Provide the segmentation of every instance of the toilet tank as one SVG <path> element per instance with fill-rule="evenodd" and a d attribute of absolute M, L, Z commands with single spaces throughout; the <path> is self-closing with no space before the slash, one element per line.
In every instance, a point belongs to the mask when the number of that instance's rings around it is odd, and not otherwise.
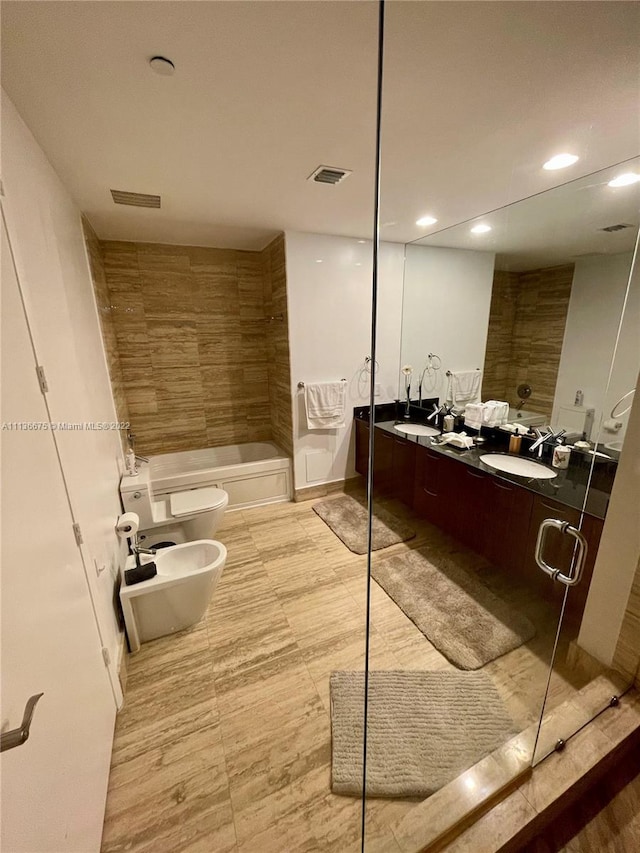
<path fill-rule="evenodd" d="M 135 512 L 140 518 L 140 530 L 154 525 L 152 509 L 152 496 L 148 466 L 146 462 L 140 469 L 137 476 L 123 475 L 120 482 L 120 491 L 124 512 Z"/>

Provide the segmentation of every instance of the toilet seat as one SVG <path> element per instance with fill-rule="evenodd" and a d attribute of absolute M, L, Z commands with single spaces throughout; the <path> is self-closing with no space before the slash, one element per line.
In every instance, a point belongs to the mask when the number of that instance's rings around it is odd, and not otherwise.
<path fill-rule="evenodd" d="M 204 487 L 206 488 L 195 489 L 172 493 L 170 497 L 170 511 L 172 517 L 179 518 L 185 516 L 189 516 L 221 508 L 228 503 L 228 496 L 227 492 L 216 487 Z"/>

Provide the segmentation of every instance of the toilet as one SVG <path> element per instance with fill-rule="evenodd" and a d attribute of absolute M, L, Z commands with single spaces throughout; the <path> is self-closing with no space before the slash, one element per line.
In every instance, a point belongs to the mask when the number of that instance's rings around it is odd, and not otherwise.
<path fill-rule="evenodd" d="M 155 495 L 151 483 L 148 463 L 142 463 L 137 476 L 126 475 L 121 478 L 120 489 L 124 512 L 136 512 L 140 520 L 139 542 L 150 549 L 161 543 L 180 544 L 195 540 L 211 540 L 218 529 L 229 501 L 229 495 L 222 489 L 212 486 L 174 491 L 167 494 Z"/>
<path fill-rule="evenodd" d="M 156 555 L 140 555 L 141 564 L 156 562 L 157 574 L 150 579 L 126 586 L 123 579 L 119 594 L 123 612 L 130 651 L 137 652 L 142 643 L 183 630 L 199 621 L 206 612 L 226 563 L 227 551 L 222 543 L 212 540 L 197 540 L 161 549 Z M 129 556 L 124 569 L 134 568 L 135 556 Z"/>

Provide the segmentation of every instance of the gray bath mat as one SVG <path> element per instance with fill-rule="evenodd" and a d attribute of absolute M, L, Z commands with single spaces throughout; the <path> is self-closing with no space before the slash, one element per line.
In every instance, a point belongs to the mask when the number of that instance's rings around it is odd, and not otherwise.
<path fill-rule="evenodd" d="M 517 731 L 489 677 L 480 673 L 391 671 L 373 671 L 369 675 L 366 793 L 375 797 L 426 797 L 439 789 L 515 735 Z M 332 740 L 332 789 L 334 793 L 358 796 L 362 794 L 364 672 L 333 672 L 330 680 Z"/>
<path fill-rule="evenodd" d="M 535 636 L 535 627 L 525 616 L 515 611 L 472 575 L 455 564 L 451 556 L 443 554 L 436 566 L 418 549 L 381 561 L 372 567 L 372 576 L 376 581 L 430 641 L 448 660 L 461 669 L 474 670 L 518 647 Z"/>
<path fill-rule="evenodd" d="M 319 516 L 353 553 L 364 555 L 367 551 L 367 526 L 368 516 L 367 507 L 347 494 L 340 497 L 321 501 L 313 505 L 313 509 Z M 414 530 L 401 520 L 383 508 L 374 505 L 374 514 L 372 528 L 372 550 L 378 550 L 412 538 L 416 535 Z"/>

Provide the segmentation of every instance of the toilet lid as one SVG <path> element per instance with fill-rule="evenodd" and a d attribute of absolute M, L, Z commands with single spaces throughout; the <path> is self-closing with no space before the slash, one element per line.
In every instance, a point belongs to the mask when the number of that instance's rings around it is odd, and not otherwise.
<path fill-rule="evenodd" d="M 214 487 L 208 487 L 173 493 L 170 497 L 170 509 L 172 517 L 178 517 L 197 513 L 218 508 L 226 504 L 228 500 L 228 494 L 224 490 Z"/>

